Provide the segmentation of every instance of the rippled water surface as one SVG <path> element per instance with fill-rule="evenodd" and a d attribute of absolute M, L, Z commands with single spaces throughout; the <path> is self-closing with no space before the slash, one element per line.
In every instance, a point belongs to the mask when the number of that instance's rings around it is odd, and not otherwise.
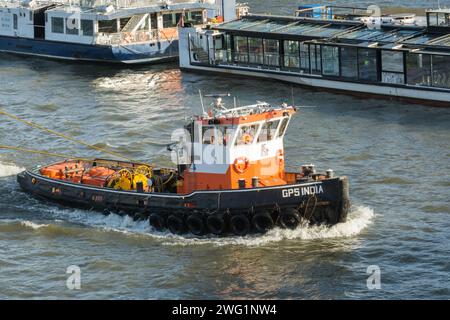
<path fill-rule="evenodd" d="M 334 168 L 336 172 L 350 176 L 353 207 L 348 222 L 332 227 L 301 227 L 293 231 L 276 229 L 263 236 L 212 238 L 180 237 L 152 231 L 147 222 L 135 222 L 128 218 L 60 207 L 35 200 L 18 190 L 14 175 L 24 168 L 55 160 L 48 157 L 26 155 L 18 152 L 0 152 L 0 298 L 220 298 L 305 298 L 309 299 L 404 298 L 450 299 L 450 191 L 450 111 L 392 101 L 361 99 L 294 87 L 295 102 L 303 107 L 291 123 L 286 140 L 287 163 L 292 168 L 312 161 L 321 169 Z M 179 72 L 175 64 L 134 67 L 68 63 L 0 55 L 0 104 L 5 110 L 99 146 L 106 146 L 116 151 L 129 154 L 132 158 L 170 164 L 165 148 L 172 131 L 184 124 L 184 119 L 200 110 L 197 92 L 233 92 L 243 104 L 265 99 L 274 104 L 291 99 L 291 86 L 277 82 Z M 94 156 L 99 154 L 4 118 L 0 118 L 0 144 L 47 150 L 71 155 Z M 249 1 L 256 11 L 290 12 L 295 6 L 295 2 Z M 77 264 L 82 269 L 82 288 L 78 292 L 66 289 L 66 267 Z M 381 290 L 368 290 L 366 270 L 372 264 L 381 268 Z M 432 7 L 435 1 L 382 1 L 381 5 L 400 6 L 406 4 L 424 7 Z"/>

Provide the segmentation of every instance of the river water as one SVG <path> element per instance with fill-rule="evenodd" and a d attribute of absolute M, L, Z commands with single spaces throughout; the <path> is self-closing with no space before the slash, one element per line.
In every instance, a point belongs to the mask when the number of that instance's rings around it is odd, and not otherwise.
<path fill-rule="evenodd" d="M 287 162 L 292 168 L 312 161 L 320 169 L 334 168 L 336 173 L 350 176 L 352 209 L 348 222 L 332 227 L 301 227 L 293 231 L 275 229 L 262 236 L 211 238 L 180 237 L 152 231 L 147 222 L 134 222 L 129 218 L 61 207 L 37 201 L 19 190 L 14 175 L 24 168 L 55 160 L 50 157 L 26 155 L 18 152 L 0 152 L 0 298 L 43 298 L 184 299 L 263 298 L 315 299 L 395 299 L 450 299 L 450 138 L 450 110 L 383 100 L 363 99 L 294 87 L 295 103 L 302 107 L 291 123 L 285 143 Z M 200 111 L 197 92 L 232 92 L 243 103 L 265 100 L 273 104 L 291 100 L 291 86 L 273 81 L 181 73 L 175 64 L 129 67 L 71 63 L 0 55 L 0 103 L 5 110 L 93 144 L 129 154 L 131 158 L 170 164 L 165 148 L 173 130 L 182 126 L 185 118 Z M 72 155 L 95 156 L 99 154 L 4 118 L 0 118 L 0 144 L 45 150 Z M 295 6 L 296 1 L 254 1 L 249 1 L 255 12 L 290 12 Z M 81 290 L 68 290 L 66 268 L 76 264 L 81 270 Z M 434 1 L 381 1 L 382 5 L 434 7 Z M 367 270 L 381 270 L 381 289 L 368 289 Z"/>

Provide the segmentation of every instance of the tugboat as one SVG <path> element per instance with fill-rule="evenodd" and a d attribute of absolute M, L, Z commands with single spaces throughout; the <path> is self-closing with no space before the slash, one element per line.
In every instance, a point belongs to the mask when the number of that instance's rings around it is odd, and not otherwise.
<path fill-rule="evenodd" d="M 128 214 L 137 219 L 148 219 L 151 226 L 158 231 L 168 230 L 175 234 L 191 233 L 197 236 L 209 234 L 220 236 L 232 235 L 243 236 L 250 233 L 263 233 L 276 226 L 283 228 L 295 229 L 302 223 L 333 225 L 345 221 L 350 206 L 348 177 L 336 177 L 331 169 L 323 173 L 316 172 L 314 165 L 304 165 L 295 172 L 285 172 L 285 155 L 283 141 L 287 128 L 296 108 L 285 103 L 279 106 L 272 106 L 267 103 L 259 102 L 253 105 L 226 107 L 222 101 L 223 95 L 213 95 L 217 99 L 211 106 L 210 110 L 206 111 L 202 101 L 203 114 L 192 118 L 180 133 L 178 141 L 168 145 L 177 168 L 157 167 L 151 164 L 125 161 L 98 159 L 87 160 L 75 159 L 67 160 L 20 173 L 17 178 L 22 189 L 40 198 L 73 206 L 111 213 Z"/>

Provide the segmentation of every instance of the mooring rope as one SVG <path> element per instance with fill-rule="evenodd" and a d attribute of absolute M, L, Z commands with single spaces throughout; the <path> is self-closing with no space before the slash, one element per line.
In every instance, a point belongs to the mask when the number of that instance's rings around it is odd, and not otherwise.
<path fill-rule="evenodd" d="M 90 159 L 85 158 L 67 155 L 63 154 L 53 153 L 41 150 L 28 149 L 19 147 L 0 145 L 0 149 L 2 149 L 18 151 L 35 154 L 40 154 L 42 155 L 51 156 L 63 158 L 77 160 L 82 160 L 87 161 Z"/>
<path fill-rule="evenodd" d="M 12 119 L 16 120 L 25 124 L 31 127 L 36 128 L 45 132 L 53 134 L 67 140 L 77 143 L 107 154 L 113 155 L 113 156 L 128 160 L 128 161 L 135 162 L 133 159 L 127 157 L 113 151 L 103 148 L 95 146 L 80 140 L 76 139 L 65 134 L 61 133 L 55 131 L 42 126 L 9 113 L 1 109 L 0 110 L 0 115 L 4 115 Z"/>

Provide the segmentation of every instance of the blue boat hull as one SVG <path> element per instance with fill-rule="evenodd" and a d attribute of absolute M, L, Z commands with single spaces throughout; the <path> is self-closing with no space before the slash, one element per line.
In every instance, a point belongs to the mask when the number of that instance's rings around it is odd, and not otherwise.
<path fill-rule="evenodd" d="M 0 52 L 4 52 L 37 56 L 58 59 L 92 61 L 114 63 L 141 63 L 158 62 L 164 60 L 176 58 L 178 55 L 178 40 L 163 42 L 145 43 L 121 45 L 93 45 L 61 42 L 37 39 L 30 39 L 4 36 L 0 36 Z"/>

